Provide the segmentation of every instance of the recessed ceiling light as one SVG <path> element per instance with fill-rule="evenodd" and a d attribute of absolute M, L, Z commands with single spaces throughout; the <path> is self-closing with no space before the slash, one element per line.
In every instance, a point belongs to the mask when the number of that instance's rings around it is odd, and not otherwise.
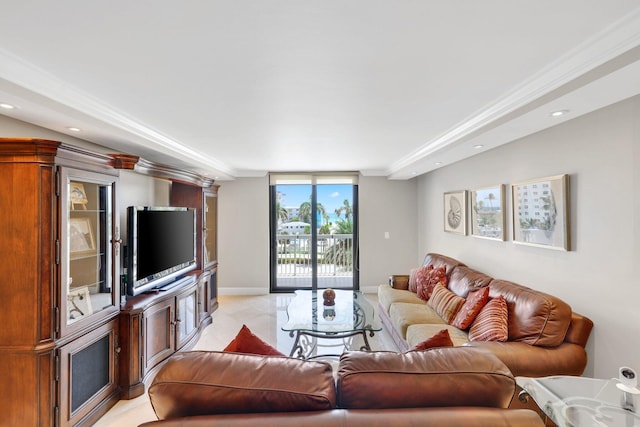
<path fill-rule="evenodd" d="M 79 132 L 82 130 L 76 127 L 68 127 L 67 129 L 73 132 Z"/>
<path fill-rule="evenodd" d="M 553 117 L 559 117 L 568 113 L 570 111 L 568 110 L 559 110 L 552 112 L 550 115 Z"/>
<path fill-rule="evenodd" d="M 436 162 L 435 161 L 434 165 L 438 166 L 442 164 L 442 162 L 438 162 L 440 161 Z"/>
<path fill-rule="evenodd" d="M 7 109 L 15 109 L 16 107 L 10 104 L 4 103 L 0 103 L 0 108 Z"/>
<path fill-rule="evenodd" d="M 484 145 L 478 144 L 477 144 L 472 147 L 475 149 L 480 149 L 484 147 Z"/>

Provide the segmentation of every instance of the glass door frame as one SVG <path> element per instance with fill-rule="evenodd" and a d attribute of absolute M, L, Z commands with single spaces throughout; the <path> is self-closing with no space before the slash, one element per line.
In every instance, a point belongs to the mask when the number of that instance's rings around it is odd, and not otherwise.
<path fill-rule="evenodd" d="M 270 289 L 270 293 L 290 293 L 297 289 L 308 289 L 318 291 L 318 265 L 317 261 L 318 253 L 317 242 L 318 244 L 317 209 L 318 204 L 317 195 L 317 186 L 324 184 L 316 182 L 321 179 L 347 177 L 352 189 L 352 219 L 353 223 L 352 232 L 352 285 L 347 289 L 359 290 L 359 276 L 358 199 L 358 182 L 356 173 L 341 173 L 337 173 L 271 174 L 269 186 L 269 209 Z M 297 180 L 309 179 L 311 188 L 311 255 L 311 287 L 296 288 L 292 287 L 284 288 L 278 285 L 278 243 L 277 239 L 278 227 L 278 215 L 276 211 L 277 201 L 277 181 L 282 177 Z"/>

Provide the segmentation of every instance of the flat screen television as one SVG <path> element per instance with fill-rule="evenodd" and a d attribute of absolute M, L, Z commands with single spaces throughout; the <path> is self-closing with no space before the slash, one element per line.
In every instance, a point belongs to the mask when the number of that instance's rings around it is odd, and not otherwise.
<path fill-rule="evenodd" d="M 148 207 L 130 206 L 127 212 L 128 223 L 127 230 L 127 295 L 134 296 L 146 291 L 166 286 L 183 274 L 196 268 L 196 222 L 195 209 L 180 207 Z"/>

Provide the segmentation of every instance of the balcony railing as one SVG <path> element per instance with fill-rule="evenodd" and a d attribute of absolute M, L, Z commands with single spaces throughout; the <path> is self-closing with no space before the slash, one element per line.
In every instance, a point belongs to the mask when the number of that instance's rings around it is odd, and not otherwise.
<path fill-rule="evenodd" d="M 317 277 L 349 277 L 353 275 L 353 236 L 348 234 L 317 235 Z M 277 234 L 278 277 L 311 277 L 311 234 Z"/>

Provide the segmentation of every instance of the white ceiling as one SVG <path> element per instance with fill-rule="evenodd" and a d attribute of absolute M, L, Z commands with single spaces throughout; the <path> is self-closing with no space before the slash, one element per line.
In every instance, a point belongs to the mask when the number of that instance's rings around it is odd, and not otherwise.
<path fill-rule="evenodd" d="M 478 0 L 136 0 L 88 1 L 0 0 L 0 101 L 17 107 L 0 113 L 154 161 L 186 167 L 222 180 L 262 175 L 270 171 L 353 171 L 405 180 L 640 93 L 640 3 L 636 0 L 540 0 L 534 1 Z M 570 111 L 564 117 L 552 118 L 549 113 L 561 109 Z M 68 127 L 80 127 L 81 133 L 69 132 Z"/>

